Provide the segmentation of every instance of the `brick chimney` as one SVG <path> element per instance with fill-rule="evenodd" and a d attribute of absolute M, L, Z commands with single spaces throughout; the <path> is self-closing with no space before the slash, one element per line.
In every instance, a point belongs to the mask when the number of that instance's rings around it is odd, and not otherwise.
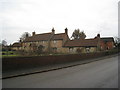
<path fill-rule="evenodd" d="M 36 35 L 35 34 L 35 30 L 33 33 L 32 31 L 32 36 Z"/>
<path fill-rule="evenodd" d="M 27 38 L 29 36 L 27 32 L 26 35 Z"/>
<path fill-rule="evenodd" d="M 100 38 L 100 34 L 96 34 L 98 35 L 94 38 L 97 39 L 95 38 Z"/>
<path fill-rule="evenodd" d="M 22 42 L 22 38 L 20 38 L 19 42 Z"/>
<path fill-rule="evenodd" d="M 53 27 L 52 29 L 52 33 L 55 34 L 55 31 Z"/>
<path fill-rule="evenodd" d="M 65 29 L 65 33 L 67 36 L 68 32 L 68 29 L 66 27 Z"/>
<path fill-rule="evenodd" d="M 100 34 L 96 34 L 98 35 L 96 36 L 100 38 Z"/>

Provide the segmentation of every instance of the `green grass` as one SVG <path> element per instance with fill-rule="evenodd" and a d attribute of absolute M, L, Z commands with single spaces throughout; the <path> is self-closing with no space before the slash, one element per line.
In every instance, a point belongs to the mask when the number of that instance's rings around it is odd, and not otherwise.
<path fill-rule="evenodd" d="M 43 54 L 37 55 L 39 54 L 32 54 L 28 55 L 30 54 L 26 55 L 27 54 L 23 55 L 16 51 L 2 51 L 4 52 L 0 52 L 0 58 L 2 58 L 6 57 L 4 58 L 9 57 L 23 57 L 28 56 L 26 57 L 31 56 L 29 57 L 34 56 L 52 56 L 65 55 L 70 55 L 70 52 L 69 54 L 67 53 L 68 54 L 62 53 L 55 53 L 47 54 Z M 112 49 L 114 50 L 104 51 L 103 53 L 107 52 L 106 53 L 106 55 L 113 54 L 118 52 L 118 49 Z M 1 54 L 4 53 L 4 55 Z M 101 52 L 101 53 L 102 53 L 102 52 Z"/>
<path fill-rule="evenodd" d="M 2 51 L 1 53 L 9 54 L 13 53 L 13 54 L 17 52 L 14 51 Z"/>
<path fill-rule="evenodd" d="M 2 58 L 7 57 L 16 57 L 20 55 L 2 55 Z"/>
<path fill-rule="evenodd" d="M 12 57 L 21 56 L 16 53 L 18 52 L 12 51 L 4 51 L 0 52 L 0 58 L 8 57 Z M 1 54 L 4 53 L 4 55 Z"/>

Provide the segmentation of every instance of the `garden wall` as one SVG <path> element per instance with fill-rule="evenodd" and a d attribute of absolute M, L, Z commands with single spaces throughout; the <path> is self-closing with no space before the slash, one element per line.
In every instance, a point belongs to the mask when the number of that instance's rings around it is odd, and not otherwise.
<path fill-rule="evenodd" d="M 102 53 L 94 53 L 78 54 L 74 54 L 64 55 L 60 55 L 52 56 L 54 55 L 48 56 L 39 56 L 23 57 L 11 57 L 3 58 L 2 61 L 2 68 L 3 72 L 14 70 L 17 70 L 29 68 L 38 67 L 47 65 L 51 65 L 55 64 L 64 63 L 78 61 L 82 60 L 95 58 L 97 57 L 101 57 L 106 55 L 109 53 L 104 52 Z"/>

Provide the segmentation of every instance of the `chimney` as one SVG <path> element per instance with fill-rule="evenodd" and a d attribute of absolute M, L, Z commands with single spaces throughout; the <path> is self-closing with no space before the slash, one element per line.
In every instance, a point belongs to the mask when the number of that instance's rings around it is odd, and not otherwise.
<path fill-rule="evenodd" d="M 100 38 L 100 34 L 97 34 L 97 35 L 94 39 Z"/>
<path fill-rule="evenodd" d="M 28 37 L 28 33 L 26 33 L 26 37 Z"/>
<path fill-rule="evenodd" d="M 67 36 L 68 32 L 68 29 L 66 27 L 65 29 L 65 33 Z"/>
<path fill-rule="evenodd" d="M 20 38 L 19 42 L 22 42 L 22 38 Z"/>
<path fill-rule="evenodd" d="M 53 27 L 52 29 L 52 33 L 55 34 L 55 31 Z"/>
<path fill-rule="evenodd" d="M 98 35 L 96 36 L 100 38 L 100 34 L 96 34 Z"/>
<path fill-rule="evenodd" d="M 32 36 L 36 35 L 35 34 L 35 30 L 33 33 L 32 31 Z"/>

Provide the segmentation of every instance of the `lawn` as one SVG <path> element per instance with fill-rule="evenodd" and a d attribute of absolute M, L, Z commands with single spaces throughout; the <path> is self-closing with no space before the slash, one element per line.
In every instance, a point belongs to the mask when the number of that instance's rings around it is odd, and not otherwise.
<path fill-rule="evenodd" d="M 1 51 L 0 53 L 0 57 L 12 57 L 19 56 L 19 53 L 18 55 L 16 51 Z"/>

